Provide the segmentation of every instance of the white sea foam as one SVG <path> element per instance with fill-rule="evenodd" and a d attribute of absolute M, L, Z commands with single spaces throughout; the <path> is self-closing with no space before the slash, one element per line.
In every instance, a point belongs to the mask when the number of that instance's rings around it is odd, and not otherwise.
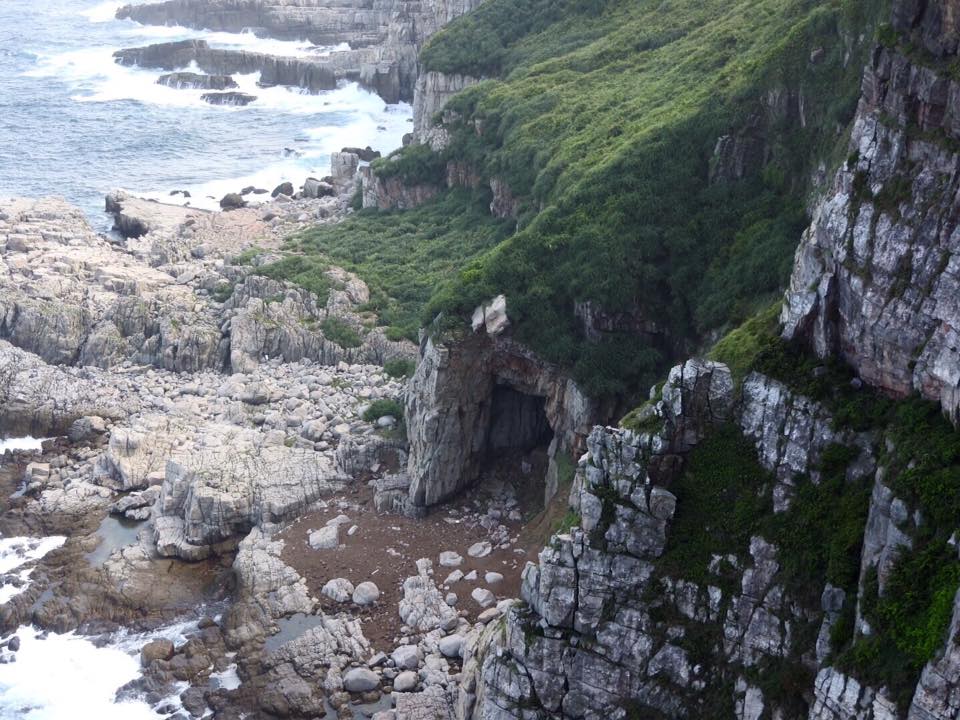
<path fill-rule="evenodd" d="M 249 186 L 271 190 L 283 182 L 292 182 L 298 189 L 307 177 L 322 177 L 330 173 L 330 154 L 346 146 L 354 145 L 361 141 L 384 153 L 400 146 L 403 134 L 409 131 L 410 106 L 406 104 L 385 106 L 380 98 L 354 84 L 349 84 L 336 90 L 316 96 L 305 96 L 280 88 L 271 88 L 267 93 L 276 93 L 273 102 L 276 107 L 288 102 L 320 101 L 322 110 L 306 120 L 321 122 L 305 129 L 301 141 L 291 144 L 296 153 L 284 155 L 282 148 L 278 148 L 277 159 L 250 173 L 174 188 L 157 189 L 143 188 L 125 188 L 130 193 L 164 202 L 186 204 L 203 209 L 218 209 L 220 197 Z M 259 195 L 250 194 L 244 198 L 253 204 L 270 199 L 270 194 Z M 187 189 L 192 197 L 169 196 L 169 190 Z M 323 122 L 325 114 L 329 120 Z"/>
<path fill-rule="evenodd" d="M 116 12 L 125 3 L 114 1 L 101 2 L 94 6 L 81 11 L 81 14 L 91 22 L 96 23 L 108 22 L 114 20 Z"/>
<path fill-rule="evenodd" d="M 0 576 L 11 573 L 26 564 L 40 559 L 53 550 L 63 545 L 66 539 L 63 535 L 43 538 L 15 537 L 11 538 L 0 538 Z M 5 603 L 25 590 L 33 568 L 22 569 L 16 573 L 19 583 L 6 583 L 0 577 L 0 605 Z"/>
<path fill-rule="evenodd" d="M 41 632 L 32 626 L 22 626 L 16 632 L 22 643 L 13 663 L 0 664 L 0 720 L 63 720 L 67 718 L 98 718 L 102 720 L 156 720 L 157 716 L 151 705 L 141 701 L 115 703 L 115 694 L 119 687 L 140 676 L 139 650 L 147 641 L 163 637 L 178 643 L 185 641 L 185 634 L 195 629 L 196 623 L 180 623 L 152 633 L 138 634 L 120 632 L 109 644 L 99 647 L 88 638 L 72 633 L 61 634 L 51 633 L 44 639 L 40 639 Z"/>
<path fill-rule="evenodd" d="M 24 437 L 6 438 L 0 438 L 0 456 L 7 450 L 36 451 L 40 450 L 45 438 L 35 438 L 31 436 L 22 436 Z"/>

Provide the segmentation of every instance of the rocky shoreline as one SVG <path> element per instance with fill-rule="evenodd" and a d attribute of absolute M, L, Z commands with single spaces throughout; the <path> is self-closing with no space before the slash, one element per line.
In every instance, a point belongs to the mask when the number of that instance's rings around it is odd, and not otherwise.
<path fill-rule="evenodd" d="M 336 197 L 297 200 L 278 198 L 256 207 L 212 214 L 115 195 L 108 200 L 119 227 L 134 236 L 121 243 L 92 232 L 81 214 L 59 200 L 17 200 L 0 205 L 0 263 L 3 267 L 0 369 L 4 431 L 60 436 L 35 453 L 16 453 L 3 459 L 14 495 L 0 520 L 3 536 L 67 536 L 64 545 L 26 566 L 33 574 L 0 613 L 6 635 L 30 623 L 54 632 L 110 633 L 121 625 L 145 631 L 186 615 L 200 621 L 195 634 L 183 647 L 148 645 L 144 650 L 144 676 L 120 694 L 155 702 L 178 693 L 185 712 L 231 717 L 253 710 L 288 717 L 313 717 L 331 705 L 347 713 L 352 699 L 378 703 L 382 693 L 446 686 L 459 668 L 462 638 L 503 612 L 497 600 L 516 593 L 523 556 L 513 553 L 522 514 L 512 488 L 415 522 L 425 539 L 411 548 L 409 535 L 381 527 L 392 522 L 379 511 L 396 497 L 390 478 L 406 470 L 406 440 L 393 429 L 398 418 L 365 413 L 375 400 L 401 400 L 405 383 L 384 373 L 383 361 L 416 356 L 414 345 L 388 340 L 359 316 L 369 291 L 357 277 L 336 268 L 328 270 L 334 289 L 322 307 L 310 293 L 256 275 L 256 266 L 234 264 L 241 251 L 256 245 L 268 258 L 281 239 L 328 207 L 341 214 L 351 183 Z M 335 317 L 364 334 L 359 348 L 343 348 L 323 336 L 323 318 Z M 242 683 L 234 690 L 210 689 L 210 676 L 235 666 Z M 323 576 L 310 567 L 329 553 L 338 574 Z M 448 527 L 449 548 L 434 545 Z M 280 535 L 304 527 L 297 539 Z M 9 642 L 3 658 L 16 657 Z"/>

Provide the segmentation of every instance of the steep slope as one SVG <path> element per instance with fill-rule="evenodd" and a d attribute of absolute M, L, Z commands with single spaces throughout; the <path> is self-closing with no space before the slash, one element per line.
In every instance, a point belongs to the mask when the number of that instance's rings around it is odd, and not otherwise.
<path fill-rule="evenodd" d="M 506 241 L 492 233 L 482 256 L 475 246 L 455 259 L 461 271 L 440 285 L 427 307 L 409 307 L 423 323 L 442 309 L 448 316 L 468 314 L 478 302 L 504 291 L 508 298 L 515 335 L 551 361 L 572 368 L 591 394 L 631 393 L 649 384 L 670 361 L 731 320 L 743 319 L 780 290 L 789 272 L 789 259 L 804 223 L 805 194 L 841 156 L 835 152 L 855 109 L 858 83 L 883 3 L 816 3 L 794 0 L 754 2 L 546 2 L 492 0 L 434 37 L 422 51 L 417 135 L 439 153 L 417 145 L 376 164 L 370 182 L 384 181 L 446 193 L 448 186 L 466 185 L 477 195 L 465 208 L 490 207 L 517 229 Z M 410 224 L 429 239 L 436 225 L 408 213 Z M 367 222 L 360 217 L 343 231 L 341 247 Z M 467 86 L 434 116 L 447 94 Z"/>
<path fill-rule="evenodd" d="M 955 274 L 942 258 L 953 235 L 956 199 L 950 189 L 957 162 L 950 139 L 950 57 L 957 51 L 954 2 L 898 3 L 866 74 L 851 142 L 852 156 L 817 209 L 800 248 L 781 318 L 766 310 L 715 345 L 711 361 L 691 360 L 672 369 L 660 394 L 624 418 L 623 427 L 593 429 L 569 499 L 577 514 L 572 528 L 559 530 L 524 576 L 521 605 L 473 641 L 459 698 L 460 718 L 614 717 L 803 718 L 814 720 L 931 720 L 957 717 L 960 707 L 960 569 L 955 534 L 960 511 L 960 435 L 942 412 L 955 419 L 955 384 L 943 373 L 957 362 L 911 362 L 913 339 L 930 333 L 940 356 L 952 345 L 941 337 L 957 322 L 946 299 Z M 917 269 L 895 280 L 898 261 Z M 893 203 L 888 183 L 901 188 Z"/>
<path fill-rule="evenodd" d="M 957 20 L 955 3 L 900 3 L 866 73 L 848 161 L 835 178 L 832 191 L 820 207 L 799 248 L 783 318 L 788 337 L 802 339 L 822 357 L 839 355 L 856 368 L 865 380 L 901 397 L 916 391 L 940 403 L 956 421 L 960 407 L 960 354 L 958 348 L 960 277 L 960 232 L 956 210 L 960 179 L 960 84 L 955 79 Z"/>

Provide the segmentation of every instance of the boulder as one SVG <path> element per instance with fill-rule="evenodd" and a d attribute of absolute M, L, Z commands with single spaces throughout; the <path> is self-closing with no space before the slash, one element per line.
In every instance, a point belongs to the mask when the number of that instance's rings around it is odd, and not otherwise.
<path fill-rule="evenodd" d="M 229 106 L 245 106 L 257 100 L 257 96 L 252 95 L 236 91 L 230 91 L 226 92 L 217 92 L 205 93 L 201 95 L 202 100 L 212 105 Z"/>
<path fill-rule="evenodd" d="M 372 582 L 366 581 L 357 585 L 353 592 L 352 599 L 355 604 L 363 606 L 369 605 L 375 602 L 379 598 L 380 594 L 379 588 Z"/>
<path fill-rule="evenodd" d="M 330 183 L 310 177 L 304 183 L 302 191 L 303 197 L 316 199 L 317 198 L 332 196 L 336 195 L 336 190 Z"/>
<path fill-rule="evenodd" d="M 402 670 L 415 670 L 419 667 L 420 659 L 420 654 L 416 645 L 401 645 L 391 653 L 391 657 L 396 667 Z"/>
<path fill-rule="evenodd" d="M 336 578 L 328 581 L 321 590 L 321 594 L 335 602 L 345 602 L 351 599 L 355 590 L 353 584 L 348 580 L 344 578 Z"/>
<path fill-rule="evenodd" d="M 464 639 L 462 635 L 455 634 L 439 639 L 438 647 L 442 655 L 448 658 L 459 658 L 462 653 Z"/>
<path fill-rule="evenodd" d="M 174 645 L 170 640 L 164 639 L 158 639 L 150 642 L 143 646 L 141 650 L 141 662 L 145 667 L 154 661 L 159 660 L 168 661 L 174 656 Z"/>
<path fill-rule="evenodd" d="M 282 194 L 288 197 L 292 197 L 294 193 L 294 188 L 291 182 L 283 182 L 274 189 L 271 194 L 271 197 L 275 198 Z"/>
<path fill-rule="evenodd" d="M 239 193 L 228 193 L 218 202 L 222 210 L 229 210 L 238 209 L 246 206 L 246 202 Z"/>
<path fill-rule="evenodd" d="M 368 692 L 377 689 L 381 683 L 378 675 L 367 668 L 358 667 L 350 669 L 343 677 L 343 686 L 346 691 L 353 693 L 359 693 Z"/>
<path fill-rule="evenodd" d="M 175 72 L 158 77 L 157 84 L 179 89 L 199 89 L 221 91 L 239 87 L 230 75 L 211 75 L 188 72 Z"/>
<path fill-rule="evenodd" d="M 413 690 L 416 688 L 418 681 L 418 676 L 416 672 L 410 671 L 403 671 L 394 680 L 393 686 L 395 691 L 400 692 L 408 692 Z"/>
<path fill-rule="evenodd" d="M 335 524 L 326 526 L 318 530 L 311 532 L 308 537 L 308 542 L 311 548 L 315 550 L 325 550 L 335 548 L 339 546 L 339 541 L 338 537 L 339 529 L 339 524 Z"/>

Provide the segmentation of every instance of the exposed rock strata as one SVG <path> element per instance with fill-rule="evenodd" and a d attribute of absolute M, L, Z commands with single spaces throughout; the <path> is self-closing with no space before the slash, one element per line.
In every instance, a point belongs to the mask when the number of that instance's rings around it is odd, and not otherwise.
<path fill-rule="evenodd" d="M 410 456 L 408 467 L 410 480 L 409 505 L 412 510 L 434 505 L 468 486 L 477 478 L 484 460 L 497 444 L 497 435 L 493 430 L 492 415 L 496 388 L 508 388 L 516 394 L 513 401 L 521 402 L 524 397 L 542 399 L 546 420 L 553 437 L 553 451 L 574 454 L 582 449 L 586 435 L 600 411 L 560 369 L 542 361 L 521 345 L 503 336 L 494 336 L 483 332 L 472 334 L 462 341 L 441 344 L 428 337 L 424 340 L 418 370 L 409 387 L 406 403 Z M 516 405 L 518 423 L 532 418 L 533 407 L 526 413 L 521 405 Z M 518 438 L 526 433 L 519 424 L 510 434 Z"/>
<path fill-rule="evenodd" d="M 954 420 L 960 410 L 960 358 L 956 328 L 960 325 L 957 308 L 960 238 L 955 211 L 960 165 L 954 145 L 960 137 L 960 85 L 917 54 L 912 60 L 896 49 L 878 47 L 863 79 L 863 91 L 852 133 L 849 160 L 837 173 L 832 190 L 819 206 L 797 252 L 792 279 L 782 315 L 785 337 L 803 339 L 820 357 L 840 356 L 852 365 L 864 380 L 902 398 L 914 391 L 939 402 Z M 894 24 L 917 35 L 929 51 L 941 56 L 953 51 L 956 10 L 950 2 L 921 3 L 897 2 Z"/>

